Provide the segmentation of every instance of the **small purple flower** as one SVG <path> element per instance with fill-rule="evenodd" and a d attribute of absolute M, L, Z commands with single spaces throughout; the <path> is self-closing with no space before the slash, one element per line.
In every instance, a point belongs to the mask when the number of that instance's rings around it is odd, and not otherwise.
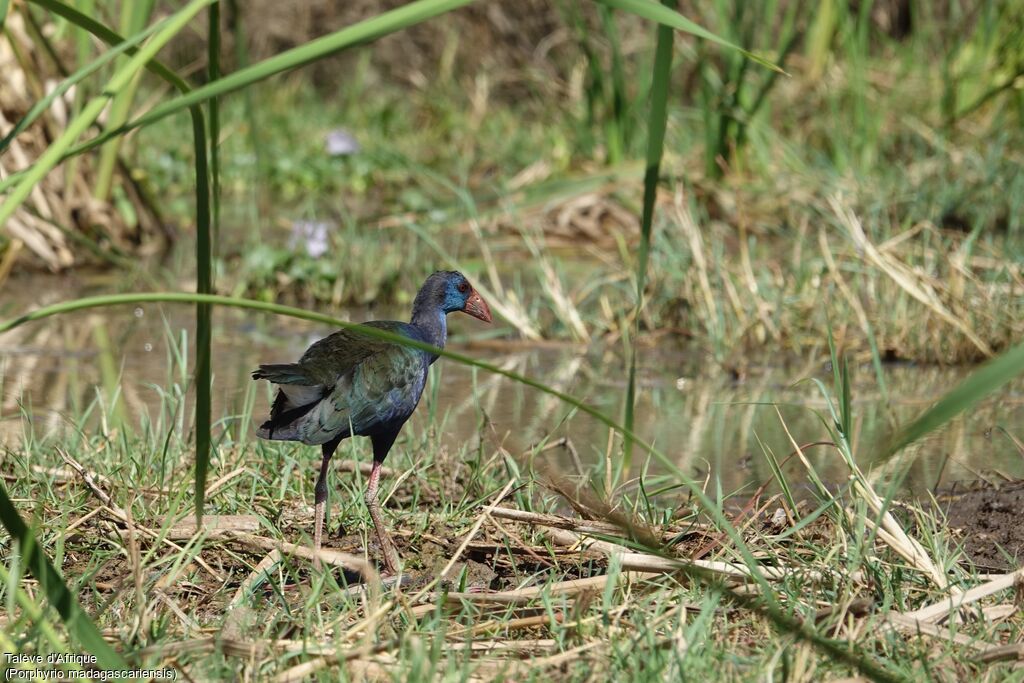
<path fill-rule="evenodd" d="M 322 221 L 296 220 L 292 222 L 292 228 L 288 243 L 289 249 L 295 249 L 302 245 L 310 257 L 317 258 L 326 253 L 329 247 L 328 232 L 334 226 L 330 223 Z"/>
<path fill-rule="evenodd" d="M 359 143 L 350 132 L 343 128 L 339 128 L 328 132 L 325 138 L 325 150 L 328 155 L 333 156 L 344 156 L 357 153 L 361 149 Z"/>

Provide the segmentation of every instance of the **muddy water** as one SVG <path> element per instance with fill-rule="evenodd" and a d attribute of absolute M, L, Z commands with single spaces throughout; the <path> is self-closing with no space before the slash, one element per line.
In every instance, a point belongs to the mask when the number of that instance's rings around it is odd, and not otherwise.
<path fill-rule="evenodd" d="M 828 410 L 814 378 L 831 385 L 825 352 L 784 363 L 753 364 L 742 381 L 719 370 L 700 349 L 666 349 L 656 344 L 642 349 L 636 430 L 691 476 L 711 476 L 711 491 L 748 491 L 772 477 L 766 450 L 781 461 L 793 451 L 791 439 L 801 444 L 829 439 L 821 420 Z M 79 414 L 98 397 L 107 402 L 117 387 L 128 424 L 158 412 L 163 391 L 188 379 L 173 355 L 193 333 L 190 307 L 149 304 L 84 312 L 29 324 L 0 337 L 3 384 L 0 399 L 0 441 L 14 449 L 28 426 L 38 438 L 71 429 Z M 465 443 L 477 444 L 483 415 L 494 425 L 484 438 L 485 451 L 499 441 L 514 454 L 549 436 L 571 438 L 584 468 L 598 461 L 609 445 L 608 428 L 554 399 L 513 382 L 443 360 L 433 367 L 433 380 L 414 419 L 416 428 L 425 428 L 432 413 L 439 418 L 437 436 L 454 453 Z M 1024 440 L 1024 381 L 1018 380 L 953 423 L 907 451 L 914 457 L 899 461 L 909 472 L 904 486 L 917 491 L 958 480 L 1024 476 L 1024 456 L 1004 431 Z M 331 331 L 322 326 L 247 311 L 217 310 L 214 335 L 215 418 L 241 422 L 247 413 L 260 420 L 266 412 L 269 393 L 264 383 L 255 385 L 248 376 L 257 363 L 295 360 L 311 342 Z M 452 347 L 568 392 L 617 417 L 621 415 L 625 373 L 618 347 L 524 346 L 472 342 L 482 326 L 466 316 L 450 316 Z M 887 403 L 879 389 L 871 367 L 853 367 L 855 449 L 869 469 L 872 447 L 897 424 L 912 418 L 966 375 L 971 368 L 886 366 Z M 25 309 L 27 297 L 14 297 L 13 292 L 31 292 L 39 305 L 72 297 L 45 278 L 10 282 L 0 306 L 4 320 Z M 806 453 L 823 479 L 842 482 L 846 475 L 835 451 L 817 446 Z M 334 312 L 352 320 L 404 316 L 395 310 Z M 565 453 L 545 454 L 573 473 L 578 463 Z M 794 457 L 785 469 L 798 481 L 802 470 Z"/>

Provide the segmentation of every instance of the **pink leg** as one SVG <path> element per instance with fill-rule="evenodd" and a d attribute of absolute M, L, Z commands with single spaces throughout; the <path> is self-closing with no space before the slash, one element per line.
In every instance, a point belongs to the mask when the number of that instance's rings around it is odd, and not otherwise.
<path fill-rule="evenodd" d="M 333 448 L 329 451 L 325 447 L 321 467 L 318 479 L 315 488 L 315 517 L 314 540 L 314 550 L 319 551 L 321 547 L 322 533 L 325 518 L 326 504 L 328 498 L 327 477 L 331 455 L 333 455 Z M 318 569 L 321 565 L 318 557 L 314 559 L 314 564 Z"/>
<path fill-rule="evenodd" d="M 367 488 L 365 494 L 365 499 L 384 557 L 386 571 L 390 574 L 397 574 L 399 565 L 399 555 L 385 527 L 377 495 L 379 483 L 381 462 L 374 458 Z"/>

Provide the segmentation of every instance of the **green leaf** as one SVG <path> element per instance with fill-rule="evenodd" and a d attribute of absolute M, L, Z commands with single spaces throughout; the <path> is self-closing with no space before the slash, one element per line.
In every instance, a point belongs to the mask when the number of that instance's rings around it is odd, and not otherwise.
<path fill-rule="evenodd" d="M 738 46 L 705 29 L 677 12 L 651 0 L 594 0 L 600 3 L 690 34 L 739 52 L 749 59 L 778 72 L 785 73 L 782 69 L 768 60 Z"/>
<path fill-rule="evenodd" d="M 650 110 L 648 120 L 648 137 L 641 225 L 642 231 L 636 270 L 637 291 L 634 312 L 634 340 L 639 337 L 640 313 L 642 309 L 657 190 L 667 125 L 667 102 L 673 50 L 673 32 L 670 26 L 658 26 L 652 81 Z M 637 344 L 629 344 L 629 367 L 624 422 L 627 430 L 632 431 L 634 422 L 637 350 Z M 627 439 L 624 444 L 623 472 L 628 472 L 631 465 L 632 455 L 632 442 Z M 663 0 L 668 4 L 675 0 Z"/>
<path fill-rule="evenodd" d="M 0 142 L 0 155 L 7 148 L 12 140 L 34 122 L 57 98 L 62 96 L 74 86 L 102 68 L 122 54 L 134 52 L 137 45 L 164 26 L 167 20 L 165 19 L 137 33 L 130 38 L 119 42 L 94 60 L 79 69 L 63 80 L 47 95 L 35 103 L 32 107 Z"/>
<path fill-rule="evenodd" d="M 903 679 L 889 668 L 874 661 L 872 657 L 851 651 L 846 644 L 822 637 L 813 629 L 793 620 L 779 602 L 774 591 L 767 581 L 756 559 L 740 533 L 698 483 L 688 476 L 666 455 L 603 413 L 577 398 L 537 381 L 491 364 L 445 349 L 441 349 L 375 328 L 359 327 L 363 334 L 427 351 L 465 365 L 476 367 L 507 378 L 551 395 L 593 417 L 643 448 L 678 478 L 681 483 L 729 538 L 760 589 L 755 607 L 788 632 L 796 633 L 825 650 L 832 656 L 855 667 L 875 680 L 895 681 Z M 337 320 L 321 314 L 271 303 L 211 295 L 180 293 L 154 293 L 150 294 L 128 294 L 91 297 L 65 302 L 41 308 L 0 324 L 0 334 L 28 322 L 68 312 L 104 306 L 153 302 L 206 303 L 258 310 L 329 324 L 342 328 L 353 328 L 358 324 Z M 696 572 L 694 567 L 680 564 L 681 572 Z"/>
<path fill-rule="evenodd" d="M 888 457 L 925 435 L 947 423 L 960 413 L 966 410 L 1016 377 L 1024 373 L 1024 342 L 983 365 L 964 380 L 955 388 L 946 394 L 920 416 L 897 432 L 883 452 Z"/>
<path fill-rule="evenodd" d="M 195 512 L 197 520 L 201 520 L 205 499 L 205 487 L 211 450 L 212 402 L 211 374 L 212 307 L 208 302 L 196 301 L 195 383 L 196 409 Z M 211 237 L 210 176 L 208 165 L 205 133 L 202 118 L 193 118 L 196 189 L 197 235 L 196 244 L 197 274 L 197 291 L 201 294 L 213 293 L 213 273 Z"/>
<path fill-rule="evenodd" d="M 197 281 L 197 293 L 213 294 L 213 240 L 216 233 L 219 210 L 219 159 L 217 150 L 219 139 L 219 111 L 217 97 L 208 101 L 210 130 L 209 139 L 209 166 L 208 164 L 206 138 L 203 131 L 194 131 L 194 150 L 196 165 L 197 239 L 196 243 Z M 212 306 L 205 303 L 196 303 L 196 344 L 195 379 L 196 401 L 196 458 L 194 467 L 195 517 L 201 521 L 205 504 L 205 489 L 210 464 L 212 441 Z M 220 27 L 219 0 L 210 6 L 208 17 L 208 74 L 212 81 L 219 75 Z"/>
<path fill-rule="evenodd" d="M 418 0 L 279 54 L 197 88 L 188 93 L 158 105 L 145 114 L 129 122 L 71 150 L 69 154 L 78 154 L 100 144 L 113 137 L 154 122 L 203 101 L 235 91 L 279 73 L 297 68 L 354 45 L 368 42 L 469 4 L 473 0 Z M 719 37 L 676 12 L 649 0 L 596 0 L 607 5 L 739 51 L 747 57 L 776 71 L 782 71 L 776 65 Z M 32 0 L 41 4 L 47 4 L 55 0 Z"/>
<path fill-rule="evenodd" d="M 195 468 L 196 486 L 196 516 L 201 519 L 205 495 L 205 482 L 209 464 L 212 416 L 211 379 L 211 363 L 212 311 L 207 303 L 197 302 L 196 345 L 196 448 L 197 452 Z M 197 269 L 197 289 L 202 293 L 212 293 L 212 259 L 210 189 L 210 172 L 208 166 L 205 122 L 200 105 L 196 104 L 188 108 L 192 120 L 196 183 Z M 31 0 L 112 45 L 123 44 L 127 41 L 107 26 L 57 0 Z M 183 79 L 155 59 L 143 59 L 144 67 L 162 78 L 184 94 L 191 90 Z M 129 44 L 124 50 L 137 56 L 140 50 Z M 167 23 L 178 15 L 173 15 L 159 25 Z"/>
<path fill-rule="evenodd" d="M 108 27 L 76 9 L 56 0 L 29 0 L 33 3 L 65 19 L 71 23 L 99 38 L 109 45 L 114 46 L 125 43 L 126 39 Z M 165 80 L 181 92 L 190 92 L 190 88 L 183 79 L 157 60 L 151 59 L 145 65 L 146 69 Z M 132 45 L 125 49 L 127 53 L 133 55 L 139 51 Z M 159 22 L 159 26 L 163 26 L 169 18 Z"/>
<path fill-rule="evenodd" d="M 142 127 L 189 107 L 232 92 L 280 73 L 300 67 L 352 46 L 368 42 L 419 23 L 470 3 L 473 0 L 418 0 L 284 52 L 194 89 L 185 94 L 157 105 L 147 113 L 117 128 L 109 130 L 93 139 L 70 150 L 69 155 L 79 154 L 138 127 Z M 4 183 L 0 183 L 0 190 L 4 189 Z M 43 4 L 42 0 L 31 0 Z M 48 3 L 55 0 L 44 0 Z"/>
<path fill-rule="evenodd" d="M 192 17 L 213 0 L 193 0 L 187 6 L 172 16 L 164 27 L 153 36 L 108 82 L 101 93 L 88 102 L 81 112 L 69 122 L 62 134 L 50 144 L 35 162 L 17 181 L 0 206 L 0 226 L 4 225 L 29 195 L 34 187 L 64 158 L 64 154 L 95 122 L 114 96 L 123 89 L 143 66 L 190 21 Z"/>
<path fill-rule="evenodd" d="M 775 605 L 773 594 L 753 555 L 738 531 L 725 516 L 720 508 L 705 493 L 702 486 L 692 479 L 668 456 L 604 413 L 578 398 L 538 381 L 492 364 L 446 349 L 441 349 L 400 335 L 338 319 L 322 314 L 273 303 L 208 294 L 172 292 L 166 293 L 119 294 L 80 298 L 40 308 L 0 324 L 0 334 L 30 322 L 69 312 L 118 305 L 163 302 L 218 305 L 262 311 L 327 324 L 344 329 L 358 328 L 361 334 L 423 350 L 464 365 L 475 367 L 506 378 L 555 397 L 591 416 L 643 449 L 676 476 L 721 528 L 726 532 L 751 571 L 752 576 L 765 591 L 765 600 Z"/>

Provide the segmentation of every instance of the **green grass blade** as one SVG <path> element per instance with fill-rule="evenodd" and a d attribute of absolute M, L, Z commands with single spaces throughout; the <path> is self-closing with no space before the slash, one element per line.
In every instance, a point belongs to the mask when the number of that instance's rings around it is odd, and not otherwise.
<path fill-rule="evenodd" d="M 124 423 L 125 412 L 123 402 L 119 394 L 121 374 L 116 361 L 106 325 L 96 321 L 92 327 L 93 342 L 97 350 L 97 361 L 99 366 L 101 383 L 105 397 L 108 402 L 107 411 L 109 419 L 109 425 L 114 429 L 120 428 Z"/>
<path fill-rule="evenodd" d="M 667 126 L 667 109 L 669 80 L 672 62 L 674 33 L 671 27 L 660 25 L 658 30 L 652 81 L 650 113 L 648 119 L 648 135 L 641 228 L 641 238 L 636 269 L 636 301 L 634 311 L 634 342 L 639 335 L 640 315 L 644 301 L 644 294 L 658 182 Z M 635 406 L 637 345 L 633 342 L 630 346 L 628 380 L 624 422 L 629 431 L 633 430 Z M 632 444 L 628 439 L 624 445 L 623 471 L 628 473 L 632 458 Z M 667 5 L 674 0 L 663 0 Z"/>
<path fill-rule="evenodd" d="M 113 186 L 114 176 L 121 147 L 121 140 L 115 137 L 102 148 L 96 169 L 93 196 L 104 201 L 108 199 Z M 123 3 L 121 7 L 121 30 L 126 35 L 131 35 L 145 28 L 152 11 L 153 0 L 135 0 L 130 3 Z M 107 127 L 115 127 L 124 123 L 128 118 L 138 85 L 140 81 L 141 73 L 137 73 L 123 90 L 117 93 L 111 104 L 106 123 Z"/>
<path fill-rule="evenodd" d="M 124 43 L 125 39 L 110 28 L 86 14 L 57 0 L 29 0 L 34 4 L 39 6 L 63 18 L 87 32 L 92 34 L 109 45 L 114 46 Z M 145 65 L 146 69 L 163 79 L 181 92 L 186 93 L 192 91 L 188 84 L 170 69 L 155 59 L 151 59 Z M 137 53 L 137 47 L 130 46 L 125 51 L 132 56 Z M 158 26 L 164 25 L 171 17 L 159 22 Z M 8 185 L 1 185 L 0 189 L 4 188 Z"/>
<path fill-rule="evenodd" d="M 418 0 L 292 49 L 194 89 L 183 95 L 158 105 L 145 114 L 119 127 L 110 130 L 70 150 L 68 156 L 76 155 L 100 145 L 112 138 L 139 127 L 145 126 L 187 108 L 240 89 L 277 74 L 300 67 L 352 46 L 368 42 L 419 23 L 472 2 L 472 0 Z M 40 4 L 47 4 L 55 0 L 31 0 Z M 0 183 L 0 192 L 6 187 L 6 183 Z"/>
<path fill-rule="evenodd" d="M 641 17 L 709 41 L 739 52 L 749 59 L 773 70 L 782 72 L 781 68 L 768 60 L 748 51 L 729 41 L 707 30 L 675 11 L 657 3 L 652 0 L 594 0 L 600 3 Z"/>
<path fill-rule="evenodd" d="M 196 404 L 197 461 L 196 466 L 197 516 L 201 516 L 204 500 L 206 473 L 208 469 L 210 446 L 210 429 L 212 422 L 212 402 L 210 394 L 210 365 L 211 311 L 208 304 L 197 301 L 196 386 L 197 395 Z M 197 249 L 197 288 L 204 293 L 212 293 L 212 252 L 210 238 L 210 199 L 205 120 L 200 105 L 189 106 L 193 129 L 193 143 L 195 151 Z M 37 4 L 60 16 L 112 45 L 124 43 L 124 39 L 105 25 L 57 0 L 32 0 Z M 183 79 L 155 59 L 145 59 L 144 64 L 147 69 L 159 76 L 183 93 L 189 93 L 190 89 Z M 125 49 L 130 54 L 138 56 L 139 52 L 133 45 Z"/>
<path fill-rule="evenodd" d="M 100 667 L 109 670 L 126 670 L 127 666 L 123 659 L 105 640 L 88 616 L 81 608 L 74 596 L 52 564 L 40 548 L 34 535 L 21 518 L 8 495 L 5 486 L 0 481 L 0 520 L 23 554 L 28 570 L 38 582 L 49 603 L 58 613 L 65 626 L 85 651 L 95 656 Z"/>
<path fill-rule="evenodd" d="M 210 456 L 212 415 L 211 378 L 211 347 L 212 309 L 209 303 L 201 300 L 196 302 L 195 386 L 196 394 L 196 422 L 195 501 L 196 517 L 201 520 L 205 500 L 205 487 Z M 210 194 L 205 131 L 199 129 L 203 124 L 202 120 L 193 119 L 196 185 L 197 235 L 196 246 L 197 272 L 197 291 L 201 294 L 211 294 L 213 290 L 212 277 L 212 256 L 210 232 Z"/>
<path fill-rule="evenodd" d="M 749 105 L 743 108 L 745 119 L 737 122 L 739 126 L 736 138 L 739 145 L 745 144 L 747 133 L 747 126 L 751 119 L 756 115 L 767 100 L 767 96 L 773 89 L 783 72 L 772 70 L 763 81 Z M 793 30 L 776 59 L 779 64 L 784 64 L 791 53 L 799 44 L 801 36 L 799 31 Z"/>
<path fill-rule="evenodd" d="M 833 411 L 835 426 L 840 432 L 843 439 L 850 443 L 852 419 L 851 406 L 852 399 L 847 361 L 845 355 L 840 353 L 835 344 L 833 332 L 830 319 L 827 319 L 828 344 L 833 375 L 833 392 L 838 402 L 838 415 Z M 832 403 L 822 386 L 821 391 L 831 407 Z"/>
<path fill-rule="evenodd" d="M 0 561 L 0 583 L 7 592 L 7 613 L 13 613 L 15 603 L 22 611 L 25 617 L 37 626 L 42 636 L 55 651 L 71 653 L 65 641 L 57 631 L 56 624 L 47 619 L 45 615 L 45 604 L 41 604 L 36 600 L 43 598 L 37 594 L 30 596 L 19 584 L 21 574 L 18 559 L 12 558 L 10 568 Z M 12 641 L 9 648 L 7 643 L 3 643 L 8 652 L 16 652 L 16 647 Z"/>
<path fill-rule="evenodd" d="M 242 88 L 276 74 L 306 65 L 343 49 L 370 41 L 417 24 L 468 4 L 473 0 L 418 0 L 406 5 L 360 22 L 267 59 L 196 89 L 186 96 L 180 97 L 160 105 L 130 124 L 129 128 L 145 125 L 189 106 Z"/>
<path fill-rule="evenodd" d="M 768 465 L 774 478 L 778 484 L 784 498 L 791 510 L 797 510 L 797 504 L 790 485 L 785 476 L 783 469 L 784 462 L 780 463 L 774 453 L 767 444 L 764 443 L 758 435 L 754 433 L 754 437 L 765 456 Z"/>
<path fill-rule="evenodd" d="M 70 312 L 108 306 L 145 303 L 202 303 L 262 311 L 326 324 L 343 329 L 358 328 L 362 334 L 426 351 L 464 365 L 478 368 L 504 377 L 552 396 L 596 419 L 646 451 L 682 483 L 730 538 L 750 568 L 752 576 L 762 588 L 767 602 L 774 604 L 774 593 L 758 568 L 756 560 L 740 534 L 724 515 L 721 510 L 705 493 L 702 486 L 690 477 L 668 456 L 604 413 L 580 399 L 541 382 L 495 365 L 446 349 L 440 349 L 404 336 L 339 320 L 327 315 L 273 303 L 208 294 L 190 293 L 147 293 L 109 295 L 81 298 L 40 308 L 0 324 L 0 334 L 27 323 Z"/>
<path fill-rule="evenodd" d="M 213 272 L 212 233 L 215 228 L 216 209 L 211 213 L 211 203 L 217 205 L 217 150 L 219 120 L 217 98 L 209 101 L 210 121 L 209 147 L 213 168 L 208 165 L 206 140 L 201 131 L 196 131 L 194 135 L 197 213 L 196 261 L 197 265 L 197 293 L 213 294 Z M 195 499 L 195 513 L 197 520 L 201 520 L 205 503 L 205 492 L 211 454 L 212 433 L 212 370 L 211 366 L 212 306 L 206 303 L 196 303 L 196 357 L 195 378 L 196 400 L 196 455 L 194 473 Z M 219 71 L 219 0 L 209 8 L 208 43 L 209 76 L 214 79 Z"/>
<path fill-rule="evenodd" d="M 930 432 L 950 421 L 956 416 L 1016 377 L 1024 373 L 1024 342 L 984 364 L 917 418 L 897 432 L 883 452 L 888 457 Z"/>
<path fill-rule="evenodd" d="M 124 125 L 108 131 L 68 151 L 68 156 L 79 154 L 138 127 L 147 125 L 191 106 L 245 87 L 279 73 L 297 68 L 354 45 L 371 41 L 468 4 L 473 0 L 417 0 L 257 63 L 156 106 L 148 112 Z M 776 70 L 780 70 L 777 66 L 718 37 L 678 13 L 647 0 L 598 0 L 608 5 L 740 51 L 747 57 Z M 0 182 L 0 192 L 22 176 L 15 174 L 4 182 Z M 57 0 L 31 0 L 43 6 L 51 5 Z"/>
<path fill-rule="evenodd" d="M 626 115 L 627 89 L 619 34 L 614 15 L 610 7 L 603 4 L 600 8 L 600 19 L 605 38 L 611 49 L 611 71 L 609 100 L 606 104 L 610 111 L 606 113 L 606 130 L 605 141 L 607 152 L 607 161 L 611 166 L 622 162 L 627 146 L 627 135 L 629 128 Z M 597 62 L 591 62 L 594 66 L 599 68 Z"/>
<path fill-rule="evenodd" d="M 792 633 L 811 642 L 839 660 L 848 663 L 875 680 L 897 681 L 903 678 L 872 656 L 858 652 L 847 643 L 823 637 L 811 627 L 793 619 L 776 598 L 776 593 L 767 581 L 750 549 L 735 526 L 726 518 L 720 507 L 706 495 L 701 485 L 690 478 L 666 455 L 617 423 L 613 419 L 577 398 L 522 375 L 458 353 L 432 347 L 405 337 L 374 328 L 359 327 L 364 334 L 415 348 L 420 348 L 462 364 L 486 370 L 551 395 L 593 417 L 643 448 L 673 474 L 730 539 L 760 589 L 757 597 L 734 594 L 737 599 L 747 599 L 751 607 L 769 618 L 783 631 Z M 183 293 L 154 293 L 111 295 L 85 298 L 61 303 L 41 308 L 0 324 L 0 333 L 29 322 L 68 312 L 106 306 L 143 303 L 167 302 L 190 303 L 200 302 L 262 311 L 324 323 L 347 329 L 359 326 L 355 323 L 340 321 L 325 315 L 272 303 L 211 295 Z M 683 571 L 700 575 L 700 570 L 680 566 Z"/>
<path fill-rule="evenodd" d="M 219 229 L 219 202 L 220 180 L 219 149 L 220 127 L 219 99 L 215 97 L 209 101 L 209 129 L 211 196 L 211 206 L 212 210 L 211 221 L 213 241 L 216 246 Z M 215 81 L 220 78 L 220 56 L 221 46 L 220 23 L 220 0 L 217 1 L 209 7 L 208 16 L 208 81 Z"/>
<path fill-rule="evenodd" d="M 261 240 L 262 222 L 262 206 L 269 200 L 260 198 L 270 197 L 271 170 L 264 143 L 265 137 L 261 120 L 258 114 L 257 97 L 253 90 L 247 88 L 242 93 L 249 149 L 254 157 L 254 167 L 251 196 L 255 200 L 250 203 L 248 220 L 252 227 L 250 238 L 257 242 Z M 251 63 L 248 50 L 246 28 L 243 15 L 238 6 L 240 0 L 227 0 L 228 29 L 231 34 L 234 45 L 234 60 L 235 68 L 244 68 Z"/>
<path fill-rule="evenodd" d="M 847 357 L 844 355 L 841 359 L 841 370 L 840 377 L 841 383 L 840 406 L 844 439 L 845 438 L 849 443 L 852 439 L 853 412 L 852 399 L 852 389 L 849 371 L 849 365 Z"/>
<path fill-rule="evenodd" d="M 1002 82 L 997 85 L 992 87 L 981 95 L 977 97 L 974 101 L 953 113 L 947 115 L 945 125 L 952 126 L 958 121 L 968 116 L 984 106 L 993 99 L 1002 93 L 1006 92 L 1018 87 L 1018 82 L 1024 75 L 1024 67 L 1021 67 L 1013 74 L 1005 78 Z"/>
<path fill-rule="evenodd" d="M 343 329 L 357 329 L 365 335 L 427 351 L 461 364 L 479 368 L 507 378 L 556 397 L 590 415 L 614 430 L 623 433 L 623 427 L 611 418 L 579 399 L 540 382 L 483 361 L 445 349 L 441 349 L 400 335 L 342 320 L 319 313 L 268 302 L 209 294 L 172 292 L 168 293 L 142 293 L 106 295 L 80 298 L 39 308 L 0 324 L 0 334 L 28 323 L 71 312 L 120 305 L 148 303 L 170 303 L 218 305 L 266 312 L 320 323 Z M 682 477 L 687 477 L 676 464 L 634 434 L 624 434 L 660 460 L 668 469 Z"/>

